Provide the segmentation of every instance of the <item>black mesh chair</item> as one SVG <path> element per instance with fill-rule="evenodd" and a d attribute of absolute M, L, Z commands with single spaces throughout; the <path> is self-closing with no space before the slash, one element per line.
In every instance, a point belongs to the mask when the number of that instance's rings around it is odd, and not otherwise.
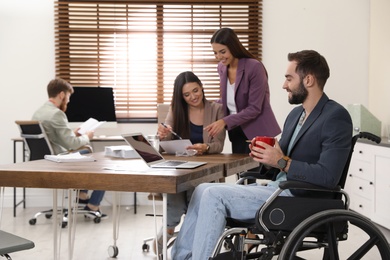
<path fill-rule="evenodd" d="M 53 154 L 53 150 L 49 141 L 42 126 L 39 121 L 15 121 L 19 128 L 21 136 L 25 143 L 27 150 L 27 156 L 29 161 L 37 160 L 39 159 L 43 159 L 45 155 Z"/>
<path fill-rule="evenodd" d="M 54 154 L 54 153 L 49 140 L 42 125 L 39 121 L 30 120 L 24 121 L 17 120 L 15 122 L 20 130 L 20 134 L 23 139 L 26 149 L 26 156 L 28 161 L 44 159 L 45 155 L 50 155 Z M 29 221 L 30 225 L 35 225 L 39 216 L 44 215 L 48 219 L 52 218 L 53 213 L 53 209 L 37 212 Z M 57 210 L 62 214 L 62 227 L 67 227 L 67 222 L 68 210 L 65 208 Z M 82 147 L 76 151 L 68 151 L 70 152 L 91 153 L 92 151 L 91 147 L 87 145 Z M 77 211 L 78 214 L 82 214 L 89 213 L 89 211 L 86 211 L 81 208 Z M 100 222 L 100 218 L 95 218 L 94 220 L 95 224 Z"/>
<path fill-rule="evenodd" d="M 390 259 L 390 247 L 385 237 L 375 225 L 367 218 L 355 212 L 349 210 L 349 196 L 343 189 L 345 183 L 354 146 L 358 138 L 364 138 L 379 143 L 381 138 L 369 133 L 362 132 L 352 138 L 351 150 L 343 171 L 342 177 L 337 188 L 330 190 L 303 182 L 287 181 L 280 183 L 279 188 L 259 209 L 253 221 L 249 223 L 227 218 L 227 229 L 218 241 L 210 260 L 249 259 L 272 259 L 276 256 L 280 259 L 319 259 L 336 260 L 341 258 L 341 254 L 349 254 L 344 259 L 362 259 L 369 252 L 375 251 L 377 259 Z M 310 196 L 294 197 L 277 196 L 285 189 L 303 190 L 310 193 Z M 352 228 L 359 237 L 359 243 L 347 244 L 348 232 Z M 314 249 L 318 250 L 314 253 L 319 256 L 315 258 L 306 254 Z M 256 238 L 247 238 L 247 232 L 256 233 Z"/>

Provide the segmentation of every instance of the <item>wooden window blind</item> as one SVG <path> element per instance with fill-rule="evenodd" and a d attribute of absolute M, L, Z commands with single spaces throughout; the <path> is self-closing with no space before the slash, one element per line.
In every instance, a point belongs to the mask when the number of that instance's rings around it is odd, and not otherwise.
<path fill-rule="evenodd" d="M 116 113 L 119 122 L 125 122 L 131 119 L 157 119 L 157 103 L 170 104 L 174 79 L 181 72 L 188 70 L 193 71 L 201 80 L 204 85 L 206 96 L 209 100 L 219 99 L 219 80 L 216 68 L 217 64 L 210 43 L 210 39 L 214 31 L 222 27 L 229 27 L 235 30 L 245 47 L 261 59 L 262 43 L 261 33 L 262 1 L 227 0 L 201 1 L 165 0 L 155 1 L 148 0 L 138 1 L 126 0 L 109 1 L 76 1 L 55 1 L 55 52 L 56 76 L 66 79 L 75 87 L 81 86 L 86 87 L 114 87 Z"/>

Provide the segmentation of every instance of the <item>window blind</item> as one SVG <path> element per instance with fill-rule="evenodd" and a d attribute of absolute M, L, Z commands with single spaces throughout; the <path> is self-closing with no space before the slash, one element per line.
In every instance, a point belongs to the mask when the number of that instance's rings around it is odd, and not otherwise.
<path fill-rule="evenodd" d="M 219 99 L 219 80 L 216 68 L 217 62 L 212 51 L 210 39 L 214 31 L 222 27 L 229 27 L 235 30 L 244 46 L 261 60 L 262 41 L 261 34 L 262 1 L 233 1 L 229 0 L 199 1 L 180 0 L 162 1 L 145 0 L 141 1 L 95 1 L 55 1 L 55 52 L 56 76 L 67 80 L 75 87 L 114 87 L 116 114 L 119 122 L 131 119 L 157 119 L 157 103 L 170 104 L 175 77 L 181 72 L 188 70 L 193 71 L 201 80 L 204 85 L 206 97 L 210 100 Z"/>

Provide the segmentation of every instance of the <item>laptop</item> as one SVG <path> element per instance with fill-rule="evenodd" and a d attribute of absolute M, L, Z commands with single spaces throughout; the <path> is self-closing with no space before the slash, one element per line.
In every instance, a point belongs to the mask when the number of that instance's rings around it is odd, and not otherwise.
<path fill-rule="evenodd" d="M 198 167 L 207 163 L 208 162 L 192 162 L 181 160 L 165 160 L 161 154 L 150 144 L 142 133 L 132 133 L 130 134 L 123 134 L 122 136 L 125 140 L 143 160 L 149 167 L 154 168 L 167 168 L 188 169 L 192 169 Z"/>

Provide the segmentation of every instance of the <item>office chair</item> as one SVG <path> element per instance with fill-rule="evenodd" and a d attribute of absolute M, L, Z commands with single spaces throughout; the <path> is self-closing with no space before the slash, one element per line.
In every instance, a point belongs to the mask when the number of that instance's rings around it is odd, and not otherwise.
<path fill-rule="evenodd" d="M 11 253 L 29 249 L 34 248 L 35 244 L 31 241 L 26 239 L 1 230 L 0 231 L 0 256 L 4 257 L 8 260 L 12 260 L 12 259 L 9 254 Z"/>
<path fill-rule="evenodd" d="M 279 255 L 278 259 L 305 259 L 305 251 L 316 249 L 322 259 L 331 260 L 341 259 L 339 252 L 347 252 L 351 256 L 347 259 L 361 259 L 372 249 L 378 252 L 382 259 L 390 259 L 390 247 L 386 239 L 379 229 L 367 218 L 355 212 L 349 210 L 349 198 L 347 193 L 342 190 L 345 184 L 354 146 L 358 138 L 365 138 L 380 144 L 381 138 L 369 133 L 361 132 L 352 138 L 350 153 L 345 165 L 338 187 L 332 190 L 302 182 L 290 181 L 281 182 L 278 189 L 258 210 L 253 220 L 248 222 L 227 218 L 227 228 L 220 238 L 209 260 L 236 260 L 253 259 L 270 260 Z M 348 229 L 353 225 L 364 242 L 346 247 L 344 241 L 348 240 Z M 303 190 L 312 192 L 310 197 L 299 196 L 293 197 L 278 196 L 284 189 Z M 258 236 L 255 238 L 247 238 L 246 235 L 249 231 Z M 250 249 L 245 249 L 245 245 L 252 245 Z M 257 250 L 249 250 L 253 248 Z"/>
<path fill-rule="evenodd" d="M 39 121 L 30 120 L 26 121 L 17 120 L 15 121 L 20 131 L 21 136 L 25 144 L 26 150 L 26 154 L 29 161 L 44 159 L 44 156 L 47 155 L 54 154 L 52 147 L 48 138 L 42 125 Z M 53 209 L 37 212 L 29 221 L 29 225 L 35 225 L 38 217 L 44 214 L 47 219 L 51 218 L 53 214 Z M 57 211 L 63 215 L 61 225 L 63 228 L 67 226 L 68 209 L 64 208 Z M 77 150 L 73 151 L 69 151 L 69 152 L 92 153 L 92 148 L 88 145 L 86 145 Z M 89 212 L 80 207 L 80 208 L 76 213 L 80 214 L 90 213 Z M 93 219 L 95 223 L 100 223 L 100 219 L 101 218 L 97 217 Z"/>

